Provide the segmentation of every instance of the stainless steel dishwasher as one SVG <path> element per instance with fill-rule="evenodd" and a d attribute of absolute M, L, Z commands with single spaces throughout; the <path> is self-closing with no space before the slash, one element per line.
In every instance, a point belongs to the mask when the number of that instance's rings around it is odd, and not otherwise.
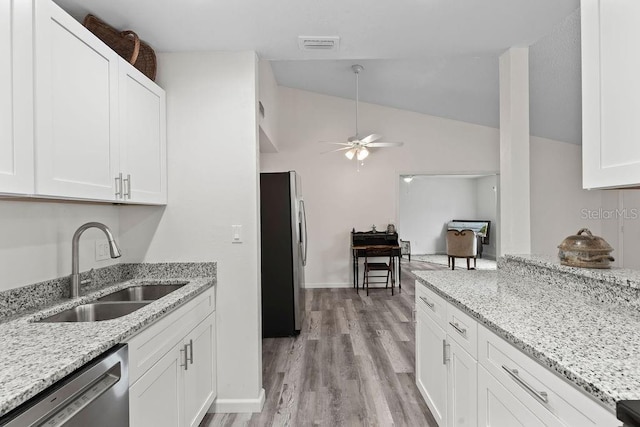
<path fill-rule="evenodd" d="M 48 427 L 60 426 L 71 427 L 114 427 L 129 426 L 128 369 L 127 345 L 117 345 L 81 368 L 74 372 L 0 419 L 0 427 L 23 427 L 27 426 Z"/>

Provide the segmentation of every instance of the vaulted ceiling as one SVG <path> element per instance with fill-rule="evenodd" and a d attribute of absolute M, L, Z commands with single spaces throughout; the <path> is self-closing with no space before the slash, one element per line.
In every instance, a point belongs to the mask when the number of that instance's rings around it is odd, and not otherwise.
<path fill-rule="evenodd" d="M 562 79 L 575 79 L 576 54 L 579 80 L 579 49 L 575 50 L 575 21 L 569 17 L 577 16 L 579 48 L 579 0 L 399 0 L 392 2 L 385 0 L 281 0 L 274 2 L 255 0 L 214 1 L 194 0 L 55 0 L 66 10 L 80 20 L 88 13 L 94 13 L 117 28 L 131 28 L 158 51 L 255 50 L 262 59 L 272 60 L 276 78 L 281 85 L 350 98 L 354 91 L 354 78 L 349 68 L 352 63 L 361 63 L 366 69 L 361 78 L 361 98 L 365 101 L 494 127 L 498 127 L 498 57 L 507 47 L 535 45 L 531 50 L 532 134 L 579 144 L 579 124 L 575 124 L 575 97 L 579 95 L 572 84 L 565 85 Z M 340 49 L 335 52 L 302 51 L 298 48 L 297 37 L 302 36 L 340 36 Z"/>

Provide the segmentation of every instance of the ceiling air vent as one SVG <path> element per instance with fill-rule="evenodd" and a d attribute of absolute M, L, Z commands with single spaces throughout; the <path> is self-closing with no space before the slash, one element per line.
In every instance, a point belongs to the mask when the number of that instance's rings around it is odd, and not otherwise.
<path fill-rule="evenodd" d="M 311 51 L 315 51 L 319 50 L 326 51 L 336 51 L 338 50 L 340 38 L 337 36 L 328 36 L 330 37 L 322 36 L 299 36 L 298 39 L 299 48 L 302 50 Z"/>

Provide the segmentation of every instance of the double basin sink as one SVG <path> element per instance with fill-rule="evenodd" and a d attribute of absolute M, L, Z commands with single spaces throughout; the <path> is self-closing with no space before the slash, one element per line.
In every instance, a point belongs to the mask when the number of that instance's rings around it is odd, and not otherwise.
<path fill-rule="evenodd" d="M 186 282 L 175 284 L 157 284 L 149 283 L 145 285 L 137 286 L 132 286 L 112 293 L 99 298 L 94 302 L 81 305 L 42 319 L 38 322 L 90 322 L 108 320 L 124 316 L 133 312 L 177 290 L 188 283 Z"/>

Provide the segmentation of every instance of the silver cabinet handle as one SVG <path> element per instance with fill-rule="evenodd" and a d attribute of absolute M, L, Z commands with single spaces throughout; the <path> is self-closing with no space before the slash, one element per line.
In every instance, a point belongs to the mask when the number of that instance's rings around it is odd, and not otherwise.
<path fill-rule="evenodd" d="M 123 194 L 123 192 L 122 173 L 118 173 L 120 174 L 116 177 L 115 178 L 115 187 L 116 189 L 115 194 L 116 198 L 122 198 Z"/>
<path fill-rule="evenodd" d="M 412 311 L 412 323 L 416 323 L 417 321 L 417 310 L 415 309 L 413 310 Z"/>
<path fill-rule="evenodd" d="M 430 302 L 424 297 L 420 296 L 420 298 L 429 308 L 434 309 L 435 304 L 431 302 Z"/>
<path fill-rule="evenodd" d="M 126 183 L 125 190 L 124 195 L 123 193 L 123 198 L 131 200 L 131 175 L 129 174 L 127 174 L 127 178 L 126 178 L 122 181 Z"/>
<path fill-rule="evenodd" d="M 460 327 L 460 325 L 458 323 L 449 321 L 451 322 L 448 323 L 459 333 L 463 336 L 466 337 L 467 329 Z"/>
<path fill-rule="evenodd" d="M 186 357 L 185 360 L 187 360 L 191 363 L 189 364 L 193 364 L 193 341 L 191 338 L 189 344 L 185 345 L 186 348 L 188 346 L 190 350 L 188 360 Z"/>
<path fill-rule="evenodd" d="M 503 364 L 502 367 L 510 376 L 513 379 L 521 386 L 526 390 L 532 394 L 539 400 L 544 403 L 548 403 L 548 396 L 547 392 L 541 391 L 536 390 L 519 376 L 518 370 L 514 369 L 510 369 Z"/>
<path fill-rule="evenodd" d="M 446 339 L 444 339 L 443 342 L 443 364 L 447 365 L 446 364 L 448 360 L 449 362 L 449 359 L 447 349 L 449 346 L 450 345 L 446 343 Z"/>
<path fill-rule="evenodd" d="M 183 357 L 184 363 L 179 364 L 182 368 L 183 366 L 185 370 L 188 370 L 187 353 L 187 345 L 185 344 L 181 350 L 180 348 L 181 358 L 182 360 L 182 354 L 184 354 L 184 359 Z"/>

